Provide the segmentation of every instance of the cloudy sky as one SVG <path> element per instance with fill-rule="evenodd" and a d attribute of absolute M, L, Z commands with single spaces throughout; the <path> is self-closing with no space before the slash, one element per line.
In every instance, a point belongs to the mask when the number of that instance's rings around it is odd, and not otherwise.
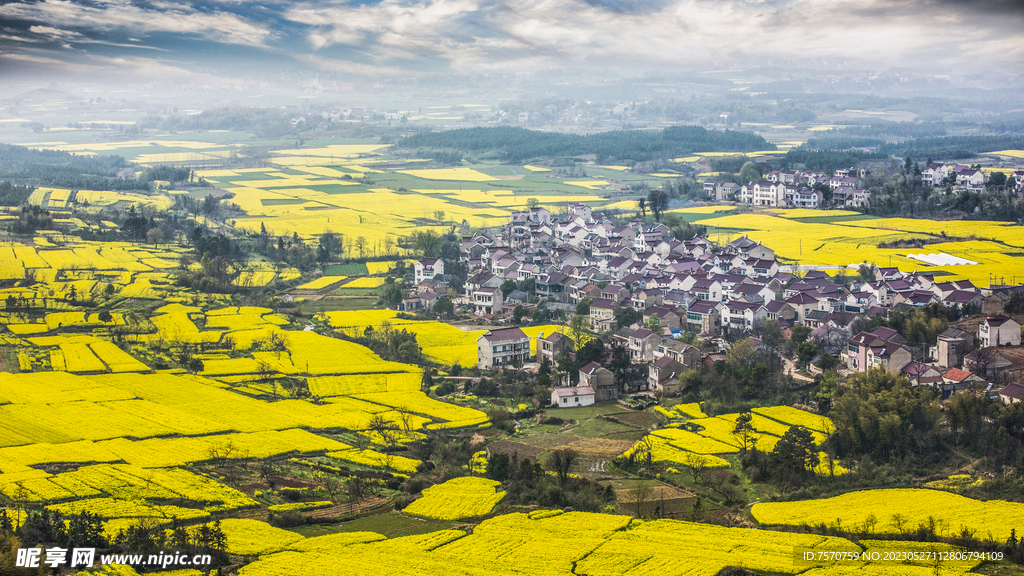
<path fill-rule="evenodd" d="M 15 0 L 0 4 L 0 75 L 30 72 L 60 76 L 113 73 L 162 78 L 214 73 L 243 74 L 280 69 L 316 69 L 371 75 L 404 72 L 527 72 L 553 68 L 608 69 L 620 73 L 758 62 L 769 58 L 793 60 L 843 60 L 878 69 L 925 64 L 936 70 L 983 66 L 1018 74 L 1024 70 L 1024 4 L 1018 0 L 731 0 L 719 1 L 697 0 L 393 0 L 241 1 L 219 0 Z"/>

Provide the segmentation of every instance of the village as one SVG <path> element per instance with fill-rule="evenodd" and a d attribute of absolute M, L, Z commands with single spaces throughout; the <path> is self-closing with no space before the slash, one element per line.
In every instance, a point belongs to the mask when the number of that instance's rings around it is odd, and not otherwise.
<path fill-rule="evenodd" d="M 799 383 L 809 382 L 829 367 L 845 376 L 879 367 L 912 383 L 936 387 L 944 398 L 967 391 L 1001 397 L 1005 402 L 1020 402 L 1024 389 L 1019 382 L 1024 360 L 1019 319 L 1022 286 L 995 284 L 983 289 L 966 280 L 945 281 L 926 272 L 902 272 L 896 268 L 853 263 L 848 268 L 828 271 L 780 265 L 772 248 L 743 236 L 719 247 L 705 237 L 673 238 L 667 225 L 598 215 L 587 205 L 569 204 L 560 218 L 541 206 L 512 214 L 508 225 L 492 234 L 480 233 L 461 239 L 461 260 L 470 272 L 458 305 L 495 326 L 478 339 L 478 368 L 489 371 L 547 363 L 553 367 L 566 355 L 574 357 L 578 346 L 567 330 L 538 335 L 535 342 L 521 329 L 512 325 L 542 309 L 572 317 L 605 344 L 605 358 L 581 366 L 578 374 L 565 375 L 551 395 L 551 406 L 583 406 L 633 395 L 657 397 L 680 395 L 679 377 L 687 371 L 711 370 L 737 341 L 748 340 L 755 348 L 786 357 L 787 372 Z M 442 259 L 425 257 L 415 264 L 415 288 L 402 304 L 404 310 L 428 309 L 449 289 Z M 927 309 L 955 321 L 926 341 L 884 325 L 893 312 L 904 315 Z M 615 346 L 627 351 L 635 377 L 619 378 L 609 368 Z M 813 344 L 813 353 L 785 351 L 775 337 Z"/>

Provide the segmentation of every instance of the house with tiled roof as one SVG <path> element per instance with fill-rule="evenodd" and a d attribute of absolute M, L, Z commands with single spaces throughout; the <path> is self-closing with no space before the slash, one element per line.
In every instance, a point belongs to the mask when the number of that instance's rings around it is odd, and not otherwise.
<path fill-rule="evenodd" d="M 972 334 L 963 330 L 951 326 L 937 336 L 937 344 L 929 350 L 931 358 L 933 358 L 938 366 L 945 368 L 955 367 L 961 365 L 964 355 L 974 347 L 974 338 Z"/>
<path fill-rule="evenodd" d="M 664 301 L 664 290 L 659 288 L 654 288 L 650 289 L 643 289 L 634 291 L 632 295 L 632 307 L 642 310 L 652 306 L 660 306 Z"/>
<path fill-rule="evenodd" d="M 1024 387 L 1020 384 L 1009 384 L 1002 389 L 999 394 L 1001 400 L 1006 404 L 1020 403 L 1024 395 Z"/>
<path fill-rule="evenodd" d="M 500 288 L 483 286 L 473 291 L 473 303 L 475 314 L 480 315 L 491 315 L 500 314 L 504 300 L 504 296 Z"/>
<path fill-rule="evenodd" d="M 906 345 L 889 341 L 877 341 L 867 348 L 867 355 L 866 362 L 869 367 L 881 367 L 894 374 L 899 374 L 903 367 L 912 361 L 912 354 L 910 349 Z"/>
<path fill-rule="evenodd" d="M 935 186 L 941 184 L 944 179 L 948 177 L 949 173 L 948 167 L 943 164 L 937 164 L 933 163 L 927 165 L 922 171 L 922 182 L 928 186 Z"/>
<path fill-rule="evenodd" d="M 965 168 L 957 172 L 957 185 L 965 185 L 973 187 L 983 186 L 986 180 L 984 173 L 980 170 Z"/>
<path fill-rule="evenodd" d="M 973 389 L 977 386 L 985 383 L 984 379 L 969 371 L 956 368 L 952 368 L 941 375 L 942 383 L 940 386 L 943 394 L 943 398 L 948 398 L 953 394 Z"/>
<path fill-rule="evenodd" d="M 613 400 L 619 398 L 619 389 L 615 382 L 614 375 L 611 371 L 596 362 L 591 362 L 580 368 L 579 375 L 579 385 L 591 387 L 595 392 L 597 401 Z"/>
<path fill-rule="evenodd" d="M 796 312 L 796 322 L 803 323 L 806 318 L 808 313 L 813 310 L 825 311 L 829 311 L 829 304 L 827 299 L 818 295 L 816 291 L 808 291 L 798 293 L 786 299 L 786 303 L 790 305 Z"/>
<path fill-rule="evenodd" d="M 678 391 L 678 379 L 679 375 L 683 370 L 683 366 L 671 357 L 666 355 L 649 363 L 648 368 L 648 389 L 652 391 L 659 392 L 666 394 L 673 394 Z"/>
<path fill-rule="evenodd" d="M 478 338 L 477 342 L 478 354 L 478 367 L 482 369 L 490 369 L 528 362 L 531 356 L 530 339 L 520 328 L 491 329 Z"/>
<path fill-rule="evenodd" d="M 609 300 L 599 299 L 591 302 L 589 319 L 592 329 L 600 332 L 614 330 L 616 324 L 615 317 L 620 307 L 616 302 Z"/>
<path fill-rule="evenodd" d="M 688 305 L 686 316 L 687 320 L 686 325 L 686 330 L 702 335 L 717 336 L 721 333 L 722 323 L 721 319 L 722 315 L 722 304 L 718 302 L 706 300 L 694 300 Z"/>
<path fill-rule="evenodd" d="M 545 335 L 544 332 L 538 334 L 536 343 L 537 357 L 538 362 L 546 359 L 552 366 L 573 349 L 573 344 L 571 339 L 567 336 L 558 332 L 553 332 Z"/>
<path fill-rule="evenodd" d="M 841 360 L 845 361 L 848 369 L 860 372 L 864 372 L 873 365 L 869 354 L 872 347 L 883 347 L 885 343 L 890 342 L 900 344 L 905 344 L 907 340 L 894 330 L 886 327 L 879 327 L 870 332 L 861 332 L 849 339 L 847 343 L 847 349 L 842 355 Z M 907 358 L 908 363 L 911 358 Z"/>
<path fill-rule="evenodd" d="M 901 369 L 901 374 L 905 376 L 915 385 L 938 385 L 942 383 L 941 373 L 933 367 L 920 362 L 912 361 Z"/>
<path fill-rule="evenodd" d="M 1021 345 L 1021 325 L 1006 314 L 1000 314 L 995 316 L 987 318 L 979 324 L 978 333 L 979 344 L 984 347 L 1010 345 L 1017 346 Z"/>
<path fill-rule="evenodd" d="M 579 407 L 592 405 L 595 403 L 596 393 L 594 389 L 588 386 L 578 386 L 574 387 L 560 387 L 553 390 L 551 396 L 551 405 L 558 407 Z"/>
<path fill-rule="evenodd" d="M 629 338 L 629 348 L 630 358 L 633 363 L 650 362 L 654 357 L 654 353 L 661 339 L 660 335 L 655 334 L 650 330 L 646 328 L 641 328 L 630 333 Z"/>

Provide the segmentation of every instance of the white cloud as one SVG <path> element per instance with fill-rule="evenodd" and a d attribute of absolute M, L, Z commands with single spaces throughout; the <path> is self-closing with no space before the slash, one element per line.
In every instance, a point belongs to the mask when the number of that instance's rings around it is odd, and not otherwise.
<path fill-rule="evenodd" d="M 166 32 L 182 39 L 171 50 L 180 58 L 191 58 L 189 39 L 195 38 L 280 52 L 287 41 L 296 40 L 289 55 L 297 61 L 320 68 L 358 73 L 392 73 L 412 62 L 443 63 L 460 72 L 525 72 L 554 68 L 590 68 L 630 74 L 707 65 L 711 62 L 749 64 L 775 59 L 800 61 L 809 59 L 855 61 L 878 68 L 926 63 L 947 68 L 985 61 L 986 66 L 1018 71 L 1024 58 L 1024 34 L 1015 15 L 995 10 L 1001 0 L 989 0 L 984 9 L 950 0 L 387 0 L 357 5 L 348 0 L 265 0 L 258 5 L 232 0 L 209 0 L 202 8 L 178 0 L 147 0 L 45 0 L 0 4 L 0 21 L 31 24 L 27 32 L 3 29 L 0 49 L 45 41 L 80 48 L 89 43 L 156 48 L 147 37 Z M 357 52 L 359 63 L 335 54 Z M 332 46 L 349 46 L 349 51 L 329 50 Z"/>
<path fill-rule="evenodd" d="M 285 10 L 284 18 L 312 27 L 305 37 L 314 51 L 336 44 L 355 46 L 379 58 L 429 56 L 447 59 L 456 70 L 506 68 L 518 63 L 533 66 L 589 65 L 625 68 L 677 66 L 722 59 L 793 58 L 844 58 L 861 59 L 885 66 L 912 60 L 951 64 L 985 55 L 1004 61 L 1019 62 L 1024 50 L 1021 31 L 1006 27 L 997 15 L 973 12 L 954 3 L 895 3 L 885 0 L 793 0 L 782 3 L 735 1 L 677 0 L 658 5 L 621 3 L 614 9 L 577 0 L 519 0 L 513 3 L 469 0 L 385 0 L 377 4 L 357 6 L 336 2 L 307 3 Z"/>
<path fill-rule="evenodd" d="M 35 26 L 35 28 L 64 29 L 103 32 L 124 28 L 134 35 L 167 32 L 199 37 L 219 42 L 252 46 L 262 46 L 275 35 L 269 28 L 229 12 L 217 11 L 208 13 L 199 11 L 186 3 L 164 3 L 152 8 L 136 5 L 126 0 L 107 0 L 88 6 L 65 0 L 46 0 L 36 3 L 11 3 L 0 5 L 0 18 L 7 20 L 18 20 L 32 22 L 44 22 L 51 26 Z"/>

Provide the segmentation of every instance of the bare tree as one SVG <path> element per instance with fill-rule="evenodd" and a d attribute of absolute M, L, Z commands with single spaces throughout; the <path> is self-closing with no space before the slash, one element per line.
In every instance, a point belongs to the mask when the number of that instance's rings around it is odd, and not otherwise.
<path fill-rule="evenodd" d="M 990 366 L 996 362 L 997 358 L 997 350 L 993 347 L 979 347 L 977 350 L 967 355 L 964 361 L 965 368 L 977 375 L 986 378 L 988 374 Z"/>
<path fill-rule="evenodd" d="M 574 450 L 569 448 L 563 448 L 552 452 L 550 459 L 551 465 L 555 472 L 559 481 L 560 487 L 564 488 L 569 478 L 570 471 L 574 462 L 578 457 L 578 453 Z"/>
<path fill-rule="evenodd" d="M 208 448 L 207 453 L 208 458 L 215 466 L 222 467 L 226 465 L 227 461 L 238 456 L 238 450 L 230 439 L 229 441 L 213 445 Z"/>
<path fill-rule="evenodd" d="M 649 469 L 651 467 L 653 460 L 653 455 L 654 443 L 653 438 L 649 435 L 645 435 L 637 444 L 633 455 L 634 461 L 642 461 L 644 467 Z"/>
<path fill-rule="evenodd" d="M 684 458 L 684 464 L 688 469 L 695 482 L 702 483 L 708 467 L 708 460 L 706 456 L 694 453 L 688 453 Z"/>
<path fill-rule="evenodd" d="M 354 502 L 361 500 L 368 491 L 368 487 L 365 479 L 357 475 L 349 477 L 345 484 L 346 491 L 350 500 Z"/>
<path fill-rule="evenodd" d="M 405 406 L 399 406 L 397 410 L 402 429 L 407 434 L 412 431 L 413 423 L 413 413 Z"/>
<path fill-rule="evenodd" d="M 269 478 L 276 474 L 279 468 L 278 464 L 270 458 L 264 458 L 259 460 L 258 465 L 258 469 L 260 480 L 264 482 L 267 482 Z"/>
<path fill-rule="evenodd" d="M 630 501 L 635 507 L 635 516 L 641 519 L 643 506 L 650 501 L 653 494 L 653 490 L 650 479 L 639 479 L 634 488 L 630 493 Z"/>
<path fill-rule="evenodd" d="M 393 448 L 398 444 L 397 433 L 397 425 L 379 414 L 374 414 L 370 419 L 368 427 L 371 431 L 379 435 L 387 446 Z"/>

